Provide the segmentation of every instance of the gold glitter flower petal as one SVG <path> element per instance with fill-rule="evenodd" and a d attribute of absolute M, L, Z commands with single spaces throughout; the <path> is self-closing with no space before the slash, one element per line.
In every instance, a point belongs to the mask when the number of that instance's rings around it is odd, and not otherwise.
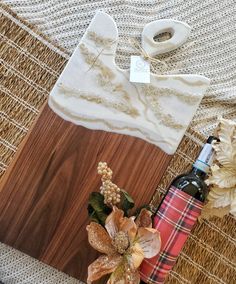
<path fill-rule="evenodd" d="M 98 258 L 91 264 L 89 265 L 88 270 L 88 274 L 87 283 L 90 284 L 94 281 L 98 280 L 99 279 L 103 276 L 111 273 L 115 270 L 122 260 L 122 256 L 118 255 L 107 256 L 103 255 Z"/>
<path fill-rule="evenodd" d="M 93 222 L 91 222 L 86 228 L 88 232 L 88 240 L 91 246 L 96 250 L 102 253 L 104 253 L 108 255 L 114 254 L 115 252 L 115 250 L 112 244 L 112 241 L 110 237 L 106 231 L 100 224 Z"/>
<path fill-rule="evenodd" d="M 107 282 L 106 284 L 127 284 L 125 279 L 123 276 L 123 279 L 117 280 L 116 276 L 111 276 Z"/>
<path fill-rule="evenodd" d="M 122 219 L 120 226 L 120 231 L 126 232 L 128 234 L 130 242 L 132 243 L 134 240 L 137 233 L 137 226 L 133 219 L 132 218 L 128 218 L 126 217 Z"/>
<path fill-rule="evenodd" d="M 126 260 L 124 261 L 122 261 L 116 269 L 111 275 L 107 283 L 108 284 L 139 284 L 140 282 L 140 276 L 138 270 L 132 268 Z"/>
<path fill-rule="evenodd" d="M 138 270 L 131 270 L 129 274 L 126 277 L 126 283 L 131 284 L 139 284 L 140 282 L 140 275 Z"/>
<path fill-rule="evenodd" d="M 137 269 L 141 264 L 145 256 L 144 255 L 143 249 L 142 248 L 138 241 L 137 243 L 136 243 L 132 246 L 131 253 L 129 258 L 130 266 L 131 266 L 133 270 Z"/>
<path fill-rule="evenodd" d="M 150 211 L 145 208 L 142 208 L 138 216 L 135 221 L 136 225 L 139 227 L 147 227 L 151 228 L 152 226 L 152 217 L 151 219 L 152 213 Z"/>
<path fill-rule="evenodd" d="M 111 213 L 107 218 L 105 223 L 105 227 L 108 233 L 112 239 L 116 236 L 115 235 L 121 230 L 119 230 L 120 226 L 120 222 L 124 215 L 124 212 L 116 207 L 115 205 L 113 208 L 113 211 Z"/>
<path fill-rule="evenodd" d="M 139 228 L 138 231 L 138 242 L 140 245 L 143 251 L 145 258 L 151 258 L 158 254 L 160 250 L 161 246 L 161 241 L 160 234 L 156 229 L 150 228 Z"/>

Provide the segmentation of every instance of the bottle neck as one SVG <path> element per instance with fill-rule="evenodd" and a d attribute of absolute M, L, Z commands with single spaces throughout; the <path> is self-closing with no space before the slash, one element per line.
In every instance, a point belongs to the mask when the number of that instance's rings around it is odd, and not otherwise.
<path fill-rule="evenodd" d="M 209 171 L 213 161 L 214 151 L 212 144 L 206 143 L 203 148 L 194 164 L 193 165 L 193 172 L 200 177 L 205 177 Z"/>

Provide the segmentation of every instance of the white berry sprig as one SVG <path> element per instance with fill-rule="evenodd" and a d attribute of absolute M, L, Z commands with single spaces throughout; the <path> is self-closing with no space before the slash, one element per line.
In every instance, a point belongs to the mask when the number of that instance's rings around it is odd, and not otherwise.
<path fill-rule="evenodd" d="M 112 174 L 113 174 L 112 170 L 108 167 L 106 162 L 100 162 L 99 161 L 97 171 L 98 169 L 98 174 L 101 175 L 102 186 L 100 187 L 100 191 L 101 193 L 104 197 L 104 203 L 110 206 L 116 205 L 116 204 L 120 203 L 121 199 L 121 193 L 120 195 L 121 190 L 117 185 L 112 182 Z"/>

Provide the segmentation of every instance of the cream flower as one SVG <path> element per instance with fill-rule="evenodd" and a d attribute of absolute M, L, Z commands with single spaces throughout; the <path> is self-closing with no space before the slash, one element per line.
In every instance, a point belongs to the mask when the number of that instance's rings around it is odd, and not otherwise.
<path fill-rule="evenodd" d="M 138 227 L 135 222 L 133 217 L 128 218 L 124 216 L 124 212 L 116 207 L 113 207 L 113 212 L 106 218 L 105 228 L 98 224 L 93 222 L 87 226 L 88 235 L 88 239 L 91 246 L 98 251 L 104 254 L 99 257 L 99 258 L 89 265 L 87 282 L 90 283 L 97 280 L 103 276 L 112 273 L 107 283 L 110 284 L 125 284 L 130 283 L 135 284 L 140 282 L 139 272 L 137 270 L 144 258 L 150 258 L 155 256 L 160 250 L 161 242 L 159 232 L 155 229 L 152 228 Z"/>
<path fill-rule="evenodd" d="M 216 162 L 211 168 L 211 174 L 206 182 L 207 184 L 211 186 L 211 189 L 208 196 L 208 204 L 204 207 L 202 217 L 208 217 L 214 215 L 221 217 L 229 213 L 230 213 L 236 216 L 236 123 L 232 121 L 220 118 L 218 133 L 221 142 L 215 144 L 214 147 L 216 154 Z"/>

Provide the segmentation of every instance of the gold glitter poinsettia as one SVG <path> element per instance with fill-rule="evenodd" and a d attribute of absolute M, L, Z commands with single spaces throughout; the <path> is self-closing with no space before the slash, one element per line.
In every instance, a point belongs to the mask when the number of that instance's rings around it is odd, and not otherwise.
<path fill-rule="evenodd" d="M 203 210 L 202 217 L 209 217 L 214 215 L 217 216 L 222 217 L 227 214 L 230 213 L 236 216 L 236 123 L 232 121 L 221 118 L 219 125 L 218 134 L 221 142 L 215 144 L 214 147 L 216 154 L 216 163 L 211 168 L 211 174 L 206 182 L 211 186 L 210 191 L 208 197 L 208 202 Z"/>
<path fill-rule="evenodd" d="M 124 212 L 116 207 L 114 206 L 111 214 L 107 218 L 105 224 L 105 228 L 98 223 L 92 222 L 87 226 L 89 244 L 95 249 L 103 254 L 88 267 L 88 276 L 87 283 L 91 283 L 99 279 L 104 275 L 111 274 L 107 284 L 136 284 L 140 282 L 140 279 L 138 269 L 144 258 L 150 258 L 155 256 L 160 250 L 161 242 L 159 232 L 155 229 L 148 227 L 142 227 L 142 219 L 139 219 L 139 227 L 135 222 L 133 217 L 128 218 L 124 216 Z M 146 214 L 145 223 L 149 224 L 152 223 L 147 221 L 147 215 Z"/>

